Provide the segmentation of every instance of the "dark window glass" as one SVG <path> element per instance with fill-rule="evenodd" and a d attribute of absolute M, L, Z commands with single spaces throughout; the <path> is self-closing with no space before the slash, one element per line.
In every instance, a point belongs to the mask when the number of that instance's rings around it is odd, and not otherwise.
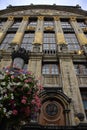
<path fill-rule="evenodd" d="M 86 90 L 82 89 L 83 90 L 80 89 L 81 94 L 84 107 L 86 115 L 86 119 L 87 117 L 87 90 L 85 89 Z"/>
<path fill-rule="evenodd" d="M 52 18 L 45 18 L 44 21 L 44 27 L 53 26 L 54 26 L 54 22 Z"/>
<path fill-rule="evenodd" d="M 17 19 L 17 21 L 16 19 L 11 27 L 12 28 L 19 28 L 19 27 L 21 23 L 21 19 Z"/>
<path fill-rule="evenodd" d="M 29 26 L 31 26 L 36 27 L 37 25 L 37 18 L 33 18 L 29 19 L 28 27 Z"/>

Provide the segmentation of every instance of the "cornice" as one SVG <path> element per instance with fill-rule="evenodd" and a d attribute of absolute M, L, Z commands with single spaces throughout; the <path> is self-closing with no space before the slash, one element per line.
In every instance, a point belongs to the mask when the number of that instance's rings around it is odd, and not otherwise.
<path fill-rule="evenodd" d="M 78 6 L 67 6 L 53 5 L 27 5 L 25 6 L 12 6 L 5 8 L 7 9 L 1 10 L 0 11 L 0 15 L 1 15 L 13 12 L 25 10 L 34 9 L 47 9 L 56 10 L 69 12 L 73 13 L 71 12 L 82 15 L 87 16 L 87 11 L 77 7 Z"/>

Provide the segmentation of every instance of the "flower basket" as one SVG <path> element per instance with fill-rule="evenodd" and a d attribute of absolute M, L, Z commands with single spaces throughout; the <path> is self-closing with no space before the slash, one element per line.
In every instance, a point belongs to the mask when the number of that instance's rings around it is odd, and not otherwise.
<path fill-rule="evenodd" d="M 39 95 L 40 91 L 43 89 L 40 83 L 36 80 L 34 75 L 30 72 L 25 70 L 14 68 L 10 68 L 8 67 L 3 70 L 5 71 L 0 72 L 0 118 L 1 122 L 4 118 L 9 122 L 13 122 L 16 126 L 16 124 L 20 124 L 21 121 L 29 122 L 31 120 L 31 116 L 32 117 L 38 113 L 41 106 L 41 103 Z"/>

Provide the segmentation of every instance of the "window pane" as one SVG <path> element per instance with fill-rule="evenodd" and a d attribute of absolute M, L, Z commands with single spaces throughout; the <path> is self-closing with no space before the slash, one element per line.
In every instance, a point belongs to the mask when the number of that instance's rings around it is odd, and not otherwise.
<path fill-rule="evenodd" d="M 67 33 L 69 34 L 64 34 L 66 41 L 68 44 L 68 49 L 71 50 L 80 50 L 80 46 L 75 35 L 76 34 L 71 34 Z"/>
<path fill-rule="evenodd" d="M 74 64 L 74 68 L 77 75 L 78 74 L 87 75 L 87 66 L 84 62 L 84 64 L 81 64 L 77 63 L 79 64 Z"/>
<path fill-rule="evenodd" d="M 61 21 L 61 24 L 62 28 L 72 28 L 72 27 L 69 22 L 70 21 Z"/>
<path fill-rule="evenodd" d="M 34 38 L 34 32 L 30 33 L 32 32 L 27 33 L 25 34 L 23 39 L 22 42 L 21 47 L 23 47 L 27 50 L 32 50 L 32 45 Z"/>
<path fill-rule="evenodd" d="M 11 34 L 11 32 L 9 35 L 8 33 L 0 46 L 0 49 L 8 49 L 10 46 L 10 44 L 13 39 L 15 34 Z"/>
<path fill-rule="evenodd" d="M 19 19 L 20 20 L 15 20 L 15 21 L 11 27 L 12 28 L 18 28 L 20 26 L 21 20 Z"/>
<path fill-rule="evenodd" d="M 83 20 L 82 22 L 78 22 L 79 26 L 82 28 L 83 28 L 87 27 L 86 22 L 85 24 Z"/>
<path fill-rule="evenodd" d="M 42 73 L 45 74 L 51 74 L 55 75 L 56 74 L 57 76 L 58 72 L 58 65 L 54 64 L 44 64 L 42 69 Z"/>

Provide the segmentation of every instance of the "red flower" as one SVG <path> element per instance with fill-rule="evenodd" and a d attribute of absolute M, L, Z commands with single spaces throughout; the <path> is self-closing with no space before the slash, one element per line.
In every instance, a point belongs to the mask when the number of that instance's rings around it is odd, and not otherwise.
<path fill-rule="evenodd" d="M 26 104 L 26 99 L 22 99 L 21 102 L 21 103 Z"/>
<path fill-rule="evenodd" d="M 15 108 L 12 112 L 13 115 L 17 115 L 18 113 L 18 112 Z"/>

